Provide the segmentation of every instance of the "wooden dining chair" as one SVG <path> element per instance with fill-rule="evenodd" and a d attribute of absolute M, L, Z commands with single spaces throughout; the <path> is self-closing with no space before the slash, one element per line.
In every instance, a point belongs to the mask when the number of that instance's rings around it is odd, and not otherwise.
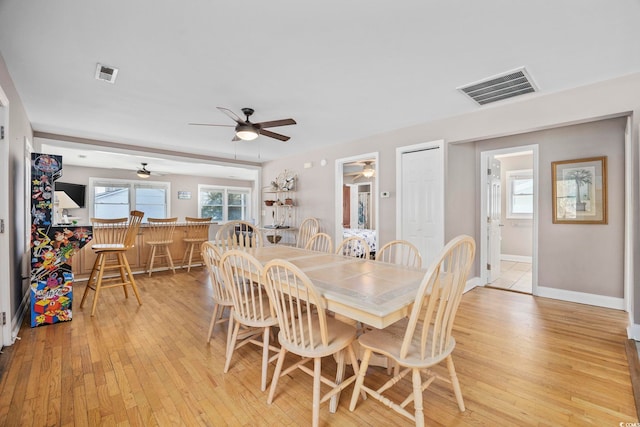
<path fill-rule="evenodd" d="M 186 234 L 183 240 L 186 245 L 182 263 L 182 268 L 187 267 L 187 272 L 189 272 L 193 264 L 193 256 L 194 252 L 199 253 L 203 242 L 209 240 L 209 229 L 212 217 L 199 218 L 191 217 L 185 217 L 186 227 Z"/>
<path fill-rule="evenodd" d="M 405 240 L 394 240 L 387 243 L 376 253 L 375 260 L 390 263 L 411 267 L 418 268 L 418 269 L 422 267 L 422 258 L 416 246 Z"/>
<path fill-rule="evenodd" d="M 233 330 L 230 342 L 227 349 L 224 373 L 228 371 L 234 350 L 250 343 L 263 347 L 262 362 L 261 391 L 266 391 L 268 363 L 276 359 L 276 355 L 269 359 L 269 350 L 278 352 L 279 348 L 270 345 L 270 332 L 272 327 L 278 324 L 275 314 L 268 297 L 261 284 L 263 266 L 257 259 L 243 250 L 231 249 L 224 252 L 220 261 L 220 267 L 225 286 L 232 296 L 233 306 Z M 241 326 L 246 327 L 250 332 L 239 335 Z M 257 340 L 261 335 L 262 341 Z"/>
<path fill-rule="evenodd" d="M 305 248 L 307 243 L 310 239 L 314 235 L 319 232 L 319 221 L 315 218 L 309 217 L 303 220 L 299 228 L 297 237 L 296 242 L 296 247 L 301 248 Z"/>
<path fill-rule="evenodd" d="M 216 240 L 217 244 L 226 249 L 235 249 L 247 247 L 260 247 L 264 244 L 261 232 L 256 226 L 246 221 L 229 221 L 221 227 L 216 234 Z"/>
<path fill-rule="evenodd" d="M 233 324 L 233 299 L 230 291 L 225 285 L 219 268 L 222 255 L 220 248 L 216 246 L 213 242 L 202 242 L 201 252 L 208 271 L 209 277 L 213 290 L 212 297 L 214 304 L 213 311 L 208 331 L 207 342 L 210 342 L 215 325 L 228 321 L 226 348 L 228 350 L 231 339 Z M 227 318 L 223 318 L 225 307 L 229 312 Z"/>
<path fill-rule="evenodd" d="M 404 328 L 398 328 L 395 324 L 386 329 L 369 331 L 359 337 L 358 342 L 363 349 L 364 353 L 350 404 L 350 410 L 354 411 L 358 398 L 358 394 L 363 390 L 369 395 L 404 416 L 414 421 L 417 426 L 424 426 L 423 391 L 436 379 L 451 383 L 460 411 L 466 411 L 452 356 L 456 343 L 451 333 L 455 317 L 475 254 L 475 242 L 471 237 L 462 235 L 455 238 L 446 245 L 439 256 L 431 265 L 418 289 L 414 304 L 409 318 L 401 322 Z M 363 384 L 370 360 L 373 352 L 387 357 L 400 367 L 395 376 L 375 390 Z M 401 403 L 397 403 L 382 393 L 405 378 L 411 372 L 412 383 L 411 394 Z M 439 375 L 429 369 L 445 360 L 449 373 L 449 379 Z M 413 415 L 404 408 L 413 401 L 414 411 Z M 423 383 L 421 374 L 425 374 L 429 378 Z"/>
<path fill-rule="evenodd" d="M 336 253 L 341 255 L 366 259 L 370 259 L 370 248 L 368 244 L 364 238 L 357 236 L 350 236 L 342 241 L 336 250 Z"/>
<path fill-rule="evenodd" d="M 178 218 L 147 218 L 148 226 L 145 231 L 145 244 L 150 247 L 147 268 L 150 277 L 152 273 L 154 264 L 156 258 L 165 258 L 168 267 L 175 273 L 175 268 L 169 246 L 173 244 L 174 233 Z"/>
<path fill-rule="evenodd" d="M 122 287 L 126 298 L 128 298 L 127 286 L 131 286 L 137 299 L 138 304 L 142 305 L 137 286 L 125 253 L 134 246 L 135 241 L 144 213 L 136 210 L 130 212 L 129 218 L 106 219 L 96 218 L 91 219 L 93 230 L 93 243 L 91 247 L 97 256 L 95 260 L 80 303 L 80 309 L 84 305 L 89 289 L 94 290 L 94 295 L 91 312 L 91 316 L 95 315 L 98 300 L 101 290 L 116 287 Z M 104 278 L 105 271 L 115 269 L 119 272 L 118 276 L 114 278 Z"/>
<path fill-rule="evenodd" d="M 304 248 L 308 250 L 319 252 L 333 253 L 333 244 L 331 236 L 325 233 L 316 233 L 310 238 Z"/>
<path fill-rule="evenodd" d="M 320 404 L 331 398 L 330 411 L 335 412 L 340 391 L 353 382 L 358 368 L 358 362 L 352 345 L 356 337 L 356 328 L 327 316 L 325 312 L 325 303 L 306 274 L 288 261 L 275 259 L 266 264 L 264 269 L 263 280 L 276 313 L 280 330 L 278 336 L 281 348 L 272 381 L 267 402 L 272 404 L 279 378 L 288 375 L 295 369 L 299 369 L 313 377 L 312 426 L 318 426 Z M 337 370 L 335 382 L 321 375 L 321 358 L 334 355 L 337 362 Z M 284 359 L 288 352 L 302 357 L 301 361 L 295 363 L 283 370 Z M 345 380 L 345 352 L 349 355 L 354 371 L 354 375 Z M 321 397 L 321 383 L 328 384 L 332 388 Z M 305 366 L 313 359 L 313 368 Z"/>

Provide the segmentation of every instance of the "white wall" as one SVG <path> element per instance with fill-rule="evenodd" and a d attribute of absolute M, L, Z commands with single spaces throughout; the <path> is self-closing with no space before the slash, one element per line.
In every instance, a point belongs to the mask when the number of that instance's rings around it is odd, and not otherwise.
<path fill-rule="evenodd" d="M 533 158 L 532 154 L 523 155 L 500 158 L 501 166 L 501 183 L 502 223 L 504 226 L 501 231 L 501 254 L 521 257 L 532 257 L 532 252 L 533 220 L 525 218 L 508 218 L 507 215 L 509 191 L 507 176 L 507 172 L 512 171 L 532 169 L 533 162 Z"/>

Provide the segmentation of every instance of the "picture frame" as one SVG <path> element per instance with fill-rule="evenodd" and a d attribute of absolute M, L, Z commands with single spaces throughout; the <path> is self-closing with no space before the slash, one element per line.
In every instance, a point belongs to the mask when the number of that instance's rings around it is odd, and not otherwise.
<path fill-rule="evenodd" d="M 190 200 L 191 198 L 191 192 L 189 191 L 178 191 L 177 194 L 179 200 Z"/>
<path fill-rule="evenodd" d="M 553 211 L 552 219 L 554 224 L 607 224 L 607 156 L 585 158 L 552 162 L 552 189 Z"/>

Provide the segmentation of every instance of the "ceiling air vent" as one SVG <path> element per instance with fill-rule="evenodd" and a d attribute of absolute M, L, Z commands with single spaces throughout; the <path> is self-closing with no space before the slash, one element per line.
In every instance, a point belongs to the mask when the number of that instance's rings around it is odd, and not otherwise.
<path fill-rule="evenodd" d="M 537 89 L 524 67 L 518 69 L 509 71 L 483 80 L 456 88 L 468 96 L 480 105 L 483 105 L 526 94 L 536 92 Z"/>
<path fill-rule="evenodd" d="M 98 80 L 104 81 L 110 83 L 114 83 L 118 72 L 117 68 L 104 65 L 98 63 L 97 65 L 95 77 Z"/>

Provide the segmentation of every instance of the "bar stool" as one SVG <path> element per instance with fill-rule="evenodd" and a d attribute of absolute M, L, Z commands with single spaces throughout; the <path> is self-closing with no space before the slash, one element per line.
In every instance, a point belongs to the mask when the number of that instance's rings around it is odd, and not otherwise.
<path fill-rule="evenodd" d="M 156 257 L 161 258 L 166 258 L 167 266 L 175 273 L 175 269 L 169 247 L 173 242 L 173 237 L 178 217 L 172 218 L 148 218 L 148 222 L 149 226 L 146 231 L 145 236 L 147 239 L 144 244 L 150 246 L 150 250 L 147 265 L 149 276 L 152 274 L 154 262 Z"/>
<path fill-rule="evenodd" d="M 139 211 L 131 211 L 129 218 L 108 219 L 92 218 L 93 234 L 94 243 L 92 247 L 97 256 L 80 303 L 80 308 L 82 308 L 90 288 L 95 291 L 92 305 L 91 316 L 94 316 L 101 289 L 116 287 L 122 287 L 126 298 L 128 298 L 127 285 L 131 285 L 139 305 L 142 305 L 137 287 L 126 256 L 126 251 L 133 247 L 144 213 Z M 104 280 L 115 280 L 115 283 L 103 284 L 104 271 L 116 268 L 119 272 L 119 276 L 112 278 L 107 278 Z M 115 255 L 115 262 L 106 263 L 110 255 Z"/>
<path fill-rule="evenodd" d="M 187 271 L 190 272 L 194 250 L 201 254 L 201 244 L 209 239 L 209 228 L 212 217 L 203 218 L 185 217 L 186 225 L 186 235 L 183 241 L 187 244 L 182 262 L 182 267 L 185 268 L 185 263 L 188 259 Z"/>

